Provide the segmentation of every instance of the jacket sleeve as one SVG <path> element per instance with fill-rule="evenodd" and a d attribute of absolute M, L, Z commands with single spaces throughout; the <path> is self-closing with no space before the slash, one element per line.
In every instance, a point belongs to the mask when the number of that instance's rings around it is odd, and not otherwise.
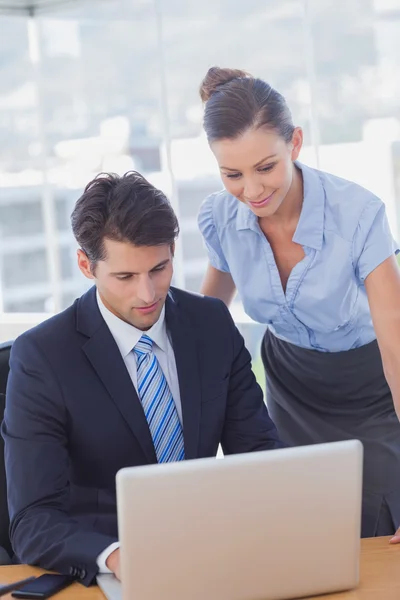
<path fill-rule="evenodd" d="M 225 454 L 230 454 L 281 448 L 286 446 L 280 439 L 276 428 L 269 415 L 268 410 L 263 398 L 263 393 L 255 378 L 252 368 L 250 355 L 245 346 L 243 338 L 235 325 L 231 316 L 225 305 L 221 302 L 221 309 L 225 312 L 225 317 L 228 321 L 227 325 L 229 329 L 232 346 L 232 361 L 229 382 L 228 398 L 226 416 L 221 445 Z"/>
<path fill-rule="evenodd" d="M 13 549 L 20 562 L 77 575 L 86 586 L 92 582 L 98 570 L 96 559 L 106 547 L 117 540 L 112 537 L 95 532 L 89 522 L 74 520 L 69 511 L 70 503 L 68 437 L 68 415 L 59 383 L 45 355 L 30 333 L 22 336 L 13 344 L 10 360 L 10 373 L 8 378 L 6 407 L 2 430 L 5 443 L 5 455 L 10 521 L 10 535 Z"/>

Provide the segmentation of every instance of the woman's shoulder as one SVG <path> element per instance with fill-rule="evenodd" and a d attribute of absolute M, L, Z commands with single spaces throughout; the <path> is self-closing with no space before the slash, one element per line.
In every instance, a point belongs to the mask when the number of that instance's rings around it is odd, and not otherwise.
<path fill-rule="evenodd" d="M 371 191 L 360 184 L 353 181 L 328 172 L 314 169 L 314 170 L 318 175 L 323 186 L 328 200 L 330 204 L 342 204 L 347 200 L 351 198 L 355 204 L 362 209 L 364 206 L 372 201 L 375 202 L 382 203 L 382 201 Z"/>
<path fill-rule="evenodd" d="M 214 225 L 217 229 L 220 227 L 225 227 L 231 222 L 236 220 L 238 209 L 240 204 L 238 200 L 224 189 L 223 189 L 207 196 L 200 206 L 198 221 L 201 229 L 203 229 L 205 225 Z"/>
<path fill-rule="evenodd" d="M 382 200 L 370 190 L 355 182 L 324 171 L 316 171 L 325 193 L 325 229 L 336 230 L 337 233 L 347 239 L 352 239 L 358 227 L 364 222 L 371 223 L 380 210 L 385 208 Z"/>

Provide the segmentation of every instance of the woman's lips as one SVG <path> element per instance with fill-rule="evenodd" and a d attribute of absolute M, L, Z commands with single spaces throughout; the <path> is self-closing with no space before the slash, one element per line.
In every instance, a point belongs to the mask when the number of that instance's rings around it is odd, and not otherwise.
<path fill-rule="evenodd" d="M 275 192 L 274 190 L 267 198 L 266 198 L 258 202 L 249 202 L 250 205 L 256 208 L 261 208 L 267 205 L 271 200 Z"/>

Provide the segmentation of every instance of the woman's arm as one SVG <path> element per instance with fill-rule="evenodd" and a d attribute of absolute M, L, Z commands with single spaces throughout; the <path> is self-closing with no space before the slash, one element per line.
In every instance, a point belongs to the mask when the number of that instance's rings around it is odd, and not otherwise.
<path fill-rule="evenodd" d="M 382 358 L 385 375 L 393 396 L 394 406 L 398 416 L 400 419 L 400 272 L 394 255 L 385 260 L 366 277 L 365 284 L 374 327 Z"/>
<path fill-rule="evenodd" d="M 395 256 L 393 254 L 372 271 L 365 279 L 365 284 L 373 322 L 382 358 L 383 366 L 386 378 L 392 393 L 395 410 L 400 419 L 400 273 Z M 400 544 L 400 526 L 389 542 L 396 544 Z"/>
<path fill-rule="evenodd" d="M 232 301 L 236 292 L 236 287 L 230 273 L 221 271 L 215 268 L 209 264 L 207 270 L 202 286 L 201 291 L 203 295 L 209 296 L 221 299 L 228 307 Z"/>

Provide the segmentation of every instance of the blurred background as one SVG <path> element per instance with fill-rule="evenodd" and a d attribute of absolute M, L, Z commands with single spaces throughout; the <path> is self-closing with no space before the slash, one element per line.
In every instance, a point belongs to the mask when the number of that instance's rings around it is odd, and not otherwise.
<path fill-rule="evenodd" d="M 76 267 L 76 244 L 70 231 L 69 215 L 85 184 L 100 171 L 124 172 L 135 168 L 168 194 L 180 219 L 181 231 L 175 266 L 175 285 L 198 292 L 208 259 L 195 221 L 201 201 L 210 193 L 223 187 L 202 131 L 202 107 L 198 94 L 199 83 L 211 65 L 241 68 L 268 81 L 287 97 L 296 124 L 304 127 L 305 145 L 301 161 L 364 185 L 384 200 L 393 234 L 399 236 L 400 210 L 400 0 L 203 0 L 199 3 L 189 0 L 0 0 L 0 343 L 70 304 L 90 285 Z M 263 328 L 248 321 L 237 300 L 232 311 L 253 356 L 255 370 L 260 373 L 259 346 Z"/>

